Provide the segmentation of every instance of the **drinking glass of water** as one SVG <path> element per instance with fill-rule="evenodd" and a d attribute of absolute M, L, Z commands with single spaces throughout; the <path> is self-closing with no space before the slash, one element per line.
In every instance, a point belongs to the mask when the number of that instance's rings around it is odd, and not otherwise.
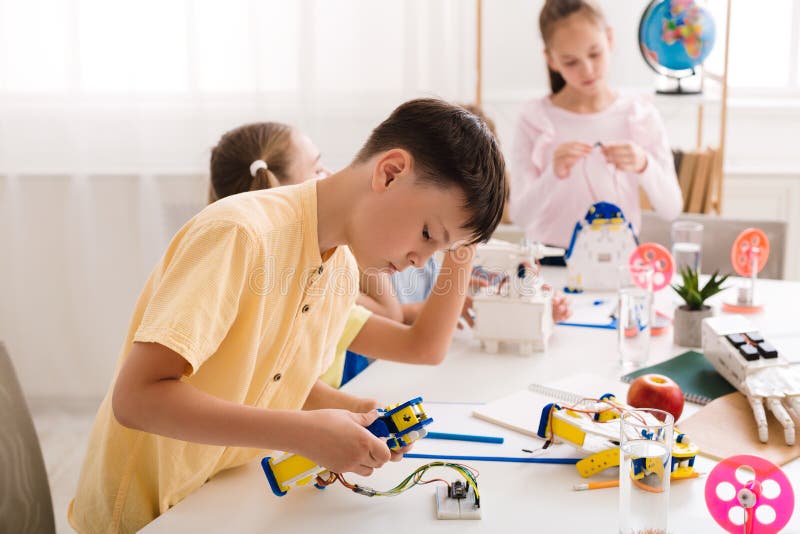
<path fill-rule="evenodd" d="M 703 224 L 691 221 L 674 221 L 671 227 L 672 251 L 676 272 L 680 273 L 686 266 L 690 267 L 699 273 L 701 265 Z"/>
<path fill-rule="evenodd" d="M 651 330 L 654 318 L 653 297 L 653 284 L 654 268 L 649 265 L 627 265 L 618 268 L 617 325 L 619 361 L 624 371 L 644 365 L 647 361 L 649 354 L 651 335 Z"/>
<path fill-rule="evenodd" d="M 653 409 L 633 409 L 623 412 L 620 423 L 621 433 L 620 439 L 619 530 L 620 534 L 666 534 L 668 514 L 674 417 L 666 411 Z"/>

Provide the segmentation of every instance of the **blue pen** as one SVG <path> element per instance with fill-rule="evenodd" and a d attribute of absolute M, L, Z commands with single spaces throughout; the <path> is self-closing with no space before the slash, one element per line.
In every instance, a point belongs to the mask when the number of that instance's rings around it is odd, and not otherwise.
<path fill-rule="evenodd" d="M 505 442 L 503 437 L 471 435 L 435 432 L 428 432 L 425 437 L 431 439 L 453 440 L 464 441 L 501 444 Z"/>
<path fill-rule="evenodd" d="M 555 458 L 539 457 L 535 458 L 523 457 L 505 457 L 483 456 L 465 456 L 453 455 L 405 453 L 403 458 L 434 459 L 456 460 L 467 461 L 511 462 L 518 463 L 566 464 L 576 464 L 581 459 L 577 458 Z"/>

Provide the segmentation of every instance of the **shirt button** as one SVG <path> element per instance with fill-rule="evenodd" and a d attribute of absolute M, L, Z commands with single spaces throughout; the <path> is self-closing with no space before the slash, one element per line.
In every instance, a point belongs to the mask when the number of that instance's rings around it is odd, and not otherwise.
<path fill-rule="evenodd" d="M 324 269 L 323 268 L 322 264 L 320 267 L 319 265 L 318 271 L 317 269 L 318 274 L 322 274 Z"/>
<path fill-rule="evenodd" d="M 302 313 L 307 313 L 309 311 L 310 307 L 308 304 L 305 304 L 302 308 Z"/>
<path fill-rule="evenodd" d="M 278 381 L 282 378 L 282 374 L 280 373 L 278 373 L 274 375 L 273 379 L 276 383 Z"/>

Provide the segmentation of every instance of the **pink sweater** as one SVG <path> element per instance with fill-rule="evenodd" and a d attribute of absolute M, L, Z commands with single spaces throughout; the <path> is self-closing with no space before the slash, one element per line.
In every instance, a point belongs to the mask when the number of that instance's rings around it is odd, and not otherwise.
<path fill-rule="evenodd" d="M 512 151 L 510 193 L 510 214 L 513 221 L 524 229 L 528 239 L 567 248 L 576 222 L 583 218 L 590 205 L 599 201 L 610 202 L 619 206 L 638 234 L 641 221 L 641 209 L 639 203 L 639 185 L 643 188 L 656 212 L 664 219 L 672 220 L 682 211 L 682 195 L 678 185 L 671 151 L 663 124 L 654 105 L 643 97 L 631 95 L 620 95 L 609 107 L 597 113 L 579 114 L 555 107 L 547 96 L 524 104 L 517 127 Z M 561 143 L 578 141 L 593 145 L 597 142 L 605 144 L 628 141 L 638 144 L 647 153 L 647 166 L 642 173 L 622 172 L 607 164 L 599 148 L 574 165 L 569 176 L 561 180 L 555 174 L 552 162 L 554 151 Z"/>

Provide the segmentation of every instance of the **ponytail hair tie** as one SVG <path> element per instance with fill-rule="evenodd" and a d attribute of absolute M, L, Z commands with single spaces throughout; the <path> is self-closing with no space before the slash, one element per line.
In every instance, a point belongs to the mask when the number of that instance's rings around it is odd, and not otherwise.
<path fill-rule="evenodd" d="M 261 169 L 267 170 L 268 166 L 266 162 L 260 159 L 254 161 L 250 166 L 250 173 L 252 177 L 256 177 L 258 170 Z"/>

